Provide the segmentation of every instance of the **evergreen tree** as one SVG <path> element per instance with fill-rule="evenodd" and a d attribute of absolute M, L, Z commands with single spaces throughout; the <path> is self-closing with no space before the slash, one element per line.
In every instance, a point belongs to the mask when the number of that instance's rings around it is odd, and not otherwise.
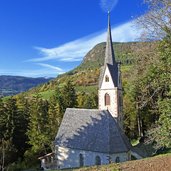
<path fill-rule="evenodd" d="M 0 117 L 2 122 L 1 125 L 1 132 L 0 147 L 1 159 L 0 163 L 2 170 L 6 168 L 7 170 L 8 165 L 13 162 L 16 161 L 17 156 L 18 158 L 17 150 L 13 142 L 15 141 L 15 131 L 17 123 L 18 117 L 16 102 L 16 100 L 15 99 L 11 97 L 6 101 L 4 105 L 3 104 L 1 100 L 0 104 L 1 103 L 0 107 L 1 112 L 2 112 Z"/>
<path fill-rule="evenodd" d="M 4 105 L 2 100 L 0 97 L 0 131 L 1 129 L 0 134 L 0 139 L 4 138 L 5 126 L 6 119 L 4 113 Z"/>
<path fill-rule="evenodd" d="M 164 39 L 164 40 L 160 42 L 159 51 L 160 49 L 160 57 L 158 69 L 160 74 L 158 76 L 158 87 L 161 89 L 158 100 L 158 106 L 159 118 L 154 127 L 156 128 L 153 128 L 148 132 L 152 139 L 153 140 L 156 142 L 157 148 L 164 147 L 166 147 L 171 148 L 171 66 L 171 30 L 169 34 L 169 31 L 168 34 Z"/>
<path fill-rule="evenodd" d="M 149 134 L 151 136 L 152 140 L 156 142 L 156 148 L 164 147 L 171 148 L 171 99 L 166 99 L 160 102 L 160 110 L 161 114 L 160 117 L 155 126 L 155 128 L 150 129 Z"/>
<path fill-rule="evenodd" d="M 77 95 L 77 106 L 80 108 L 84 108 L 84 103 L 86 95 L 85 92 L 79 92 Z"/>
<path fill-rule="evenodd" d="M 47 129 L 48 127 L 48 105 L 47 101 L 43 100 L 39 95 L 35 95 L 31 101 L 30 114 L 29 122 L 27 134 L 29 139 L 28 143 L 32 146 L 31 149 L 34 153 L 42 153 L 46 154 L 49 147 L 49 137 Z"/>
<path fill-rule="evenodd" d="M 89 109 L 97 109 L 97 104 L 98 98 L 96 94 L 92 93 L 93 94 L 88 94 L 84 97 L 85 99 L 83 104 L 84 108 Z"/>
<path fill-rule="evenodd" d="M 15 127 L 15 121 L 18 119 L 14 117 L 18 116 L 17 115 L 17 111 L 16 100 L 14 98 L 10 98 L 10 100 L 9 98 L 5 104 L 5 113 L 6 121 L 5 125 L 6 129 L 4 133 L 4 138 L 7 139 L 12 139 L 13 137 L 13 135 Z"/>
<path fill-rule="evenodd" d="M 61 88 L 60 96 L 61 104 L 60 104 L 62 107 L 64 113 L 65 111 L 65 109 L 68 108 L 72 108 L 76 106 L 77 105 L 77 101 L 76 101 L 77 99 L 75 90 L 73 84 L 69 81 L 68 80 L 66 84 L 65 84 L 63 88 Z"/>
<path fill-rule="evenodd" d="M 17 123 L 14 130 L 14 140 L 13 142 L 18 151 L 19 156 L 22 158 L 26 150 L 30 147 L 27 142 L 28 140 L 28 136 L 26 134 L 28 127 L 29 118 L 30 112 L 30 105 L 28 99 L 21 95 L 17 98 L 18 118 Z"/>
<path fill-rule="evenodd" d="M 82 108 L 91 109 L 97 109 L 98 107 L 98 98 L 97 94 L 94 93 L 90 94 L 87 93 L 87 94 L 84 92 L 80 92 L 77 96 L 77 101 L 78 107 Z"/>
<path fill-rule="evenodd" d="M 52 96 L 52 98 L 50 100 L 48 112 L 48 118 L 49 124 L 48 122 L 49 136 L 50 142 L 54 141 L 56 135 L 62 119 L 62 114 L 61 116 L 60 109 L 59 104 L 58 104 L 55 96 Z"/>

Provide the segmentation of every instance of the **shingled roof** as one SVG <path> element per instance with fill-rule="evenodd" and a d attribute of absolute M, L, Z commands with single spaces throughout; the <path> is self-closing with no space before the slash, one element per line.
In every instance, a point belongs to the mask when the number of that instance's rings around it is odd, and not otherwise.
<path fill-rule="evenodd" d="M 115 60 L 115 56 L 113 47 L 112 38 L 111 32 L 110 19 L 110 15 L 108 12 L 108 27 L 107 38 L 106 45 L 105 60 L 105 64 L 108 64 L 113 65 L 117 62 Z"/>
<path fill-rule="evenodd" d="M 130 150 L 131 146 L 127 138 L 115 120 L 107 110 L 99 111 L 101 110 L 87 109 L 82 109 L 68 108 L 65 113 L 60 127 L 57 135 L 55 139 L 55 145 L 68 148 L 77 149 L 88 151 L 91 151 L 112 154 L 110 153 L 115 153 L 126 152 Z"/>

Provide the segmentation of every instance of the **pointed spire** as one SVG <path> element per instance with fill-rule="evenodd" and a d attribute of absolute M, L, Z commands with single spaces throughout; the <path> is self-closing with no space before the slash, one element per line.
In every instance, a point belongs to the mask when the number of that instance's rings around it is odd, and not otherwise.
<path fill-rule="evenodd" d="M 110 13 L 108 10 L 108 31 L 107 38 L 106 47 L 105 60 L 105 64 L 109 64 L 113 65 L 117 62 L 115 62 L 115 58 L 113 46 L 112 39 L 111 31 L 110 20 Z"/>

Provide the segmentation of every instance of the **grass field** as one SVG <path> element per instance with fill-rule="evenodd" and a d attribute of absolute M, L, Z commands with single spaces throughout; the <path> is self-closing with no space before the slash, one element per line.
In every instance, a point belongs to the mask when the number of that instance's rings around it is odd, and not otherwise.
<path fill-rule="evenodd" d="M 116 164 L 116 163 L 111 164 L 107 165 L 97 166 L 90 167 L 86 167 L 78 169 L 67 169 L 67 171 L 171 171 L 171 153 L 167 153 L 169 154 L 159 155 L 154 157 L 146 158 L 145 159 L 129 161 L 121 163 Z"/>
<path fill-rule="evenodd" d="M 50 90 L 42 92 L 38 93 L 42 96 L 43 99 L 49 100 L 51 98 L 49 97 L 53 97 L 52 96 L 55 92 L 55 90 Z"/>
<path fill-rule="evenodd" d="M 76 92 L 84 92 L 93 93 L 97 93 L 98 89 L 97 91 L 97 86 L 77 86 L 76 88 L 75 86 Z M 51 98 L 53 94 L 54 96 L 55 90 L 49 90 L 47 91 L 42 92 L 38 93 L 42 96 L 43 99 L 49 100 L 50 98 L 50 96 Z"/>

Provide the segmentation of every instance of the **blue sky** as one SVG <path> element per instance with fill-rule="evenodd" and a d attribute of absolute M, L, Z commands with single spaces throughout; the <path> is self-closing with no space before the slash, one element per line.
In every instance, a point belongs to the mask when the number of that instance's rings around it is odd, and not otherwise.
<path fill-rule="evenodd" d="M 100 0 L 0 0 L 0 75 L 16 75 L 32 77 L 54 77 L 61 73 L 68 71 L 79 65 L 86 53 L 95 45 L 106 40 L 107 19 L 107 15 L 100 6 Z M 111 13 L 111 20 L 113 41 L 123 42 L 136 41 L 142 31 L 133 26 L 132 22 L 138 17 L 144 14 L 147 10 L 145 5 L 143 5 L 143 0 L 118 0 L 117 4 Z"/>

